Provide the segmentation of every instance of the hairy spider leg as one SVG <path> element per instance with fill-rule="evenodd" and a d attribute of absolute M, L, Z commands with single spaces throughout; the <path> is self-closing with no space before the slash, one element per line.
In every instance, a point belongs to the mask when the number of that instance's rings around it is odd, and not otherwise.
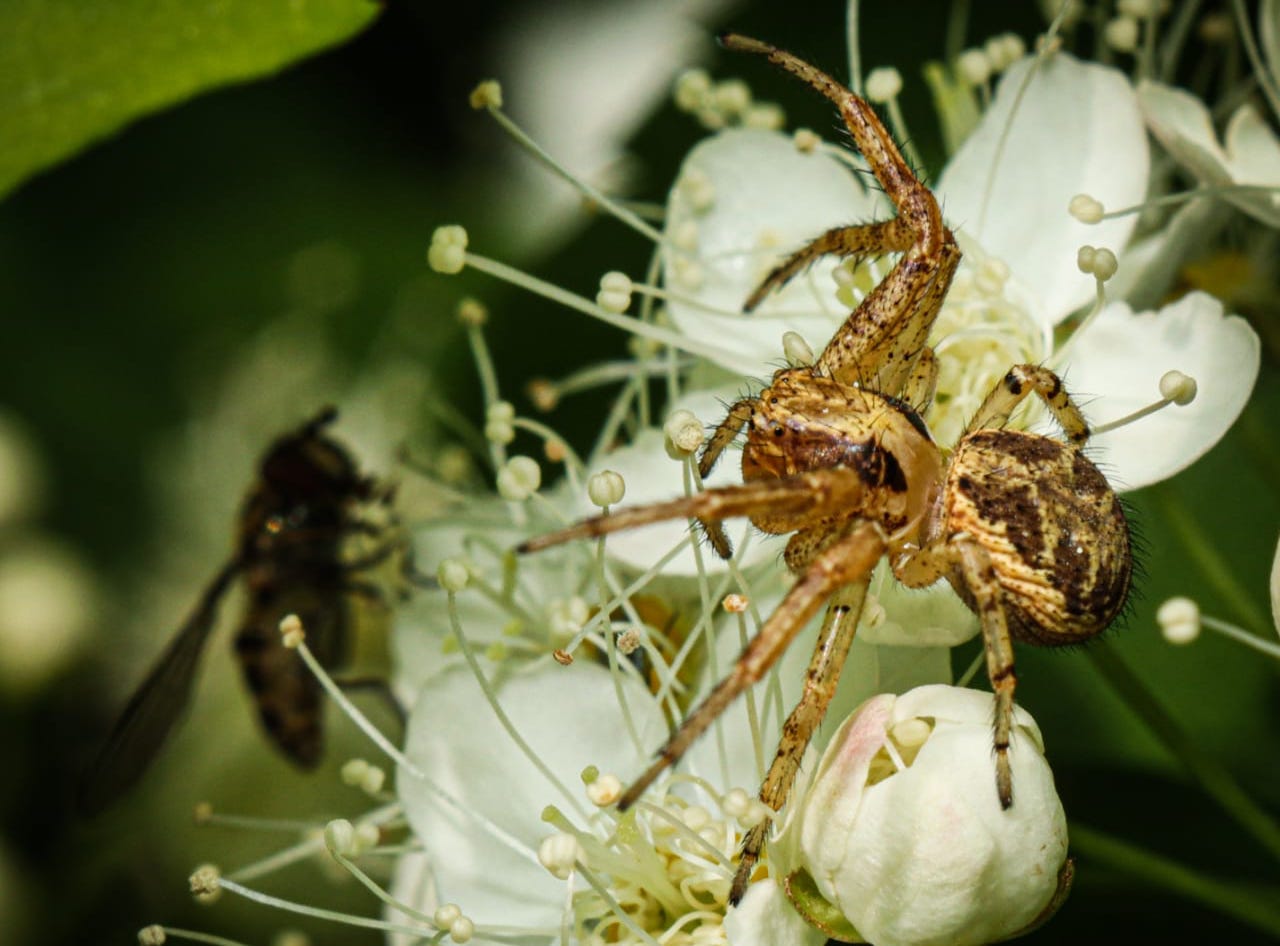
<path fill-rule="evenodd" d="M 775 46 L 734 34 L 723 34 L 719 39 L 726 48 L 758 54 L 804 81 L 837 106 L 855 144 L 898 212 L 894 220 L 827 232 L 786 262 L 766 282 L 769 289 L 819 256 L 851 247 L 853 255 L 874 255 L 901 250 L 903 254 L 891 271 L 859 304 L 820 355 L 814 371 L 852 385 L 866 385 L 887 394 L 899 394 L 925 342 L 961 254 L 950 231 L 945 226 L 936 199 L 914 174 L 871 105 L 820 70 Z"/>
<path fill-rule="evenodd" d="M 825 716 L 834 695 L 856 631 L 869 583 L 869 573 L 862 578 L 837 590 L 831 598 L 806 675 L 801 698 L 785 722 L 777 751 L 759 791 L 759 798 L 775 813 L 786 802 L 796 778 L 805 750 Z M 731 886 L 729 902 L 736 905 L 742 899 L 767 840 L 773 818 L 767 817 L 747 832 L 740 851 L 740 860 Z M 864 523 L 858 551 L 874 556 L 867 568 L 874 567 L 884 549 L 872 550 L 872 544 L 883 539 Z"/>

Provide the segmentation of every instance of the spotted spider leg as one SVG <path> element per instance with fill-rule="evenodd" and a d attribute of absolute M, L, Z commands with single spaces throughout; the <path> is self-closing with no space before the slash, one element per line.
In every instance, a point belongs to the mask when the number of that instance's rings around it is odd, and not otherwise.
<path fill-rule="evenodd" d="M 836 105 L 856 145 L 898 214 L 893 220 L 829 230 L 778 266 L 747 301 L 748 312 L 772 291 L 820 257 L 831 254 L 866 258 L 899 251 L 903 254 L 886 277 L 860 302 L 824 349 L 813 369 L 815 373 L 894 396 L 900 394 L 927 339 L 961 256 L 951 231 L 945 226 L 935 197 L 912 171 L 871 105 L 819 70 L 791 54 L 763 42 L 729 33 L 720 38 L 726 48 L 758 54 L 804 81 Z"/>
<path fill-rule="evenodd" d="M 974 537 L 961 532 L 937 547 L 927 547 L 910 555 L 910 559 L 894 563 L 896 576 L 906 584 L 919 587 L 931 584 L 948 573 L 950 564 L 954 562 L 980 621 L 988 676 L 996 698 L 993 729 L 997 793 L 1003 809 L 1011 807 L 1013 799 L 1009 752 L 1016 684 L 1012 638 L 1000 584 L 990 551 Z M 957 459 L 973 446 L 975 433 L 1003 428 L 1018 405 L 1034 394 L 1044 402 L 1074 447 L 1085 444 L 1089 435 L 1088 424 L 1055 373 L 1039 365 L 1015 365 L 985 398 L 957 443 Z M 1075 638 L 1065 637 L 1060 641 L 1044 640 L 1040 643 L 1065 643 Z"/>

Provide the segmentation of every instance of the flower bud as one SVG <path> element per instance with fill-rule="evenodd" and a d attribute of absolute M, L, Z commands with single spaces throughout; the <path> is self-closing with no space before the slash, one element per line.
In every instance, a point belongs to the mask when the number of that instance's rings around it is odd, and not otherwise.
<path fill-rule="evenodd" d="M 813 917 L 834 907 L 863 940 L 886 946 L 925 942 L 980 944 L 1009 938 L 1038 920 L 1059 902 L 1059 878 L 1067 859 L 1067 827 L 1035 722 L 1021 708 L 1015 709 L 1010 758 L 1013 770 L 1014 804 L 1004 811 L 997 796 L 992 748 L 992 695 L 944 685 L 929 685 L 898 696 L 883 694 L 865 702 L 837 731 L 775 846 L 792 900 L 803 915 Z M 805 902 L 796 892 L 808 889 L 821 900 Z"/>

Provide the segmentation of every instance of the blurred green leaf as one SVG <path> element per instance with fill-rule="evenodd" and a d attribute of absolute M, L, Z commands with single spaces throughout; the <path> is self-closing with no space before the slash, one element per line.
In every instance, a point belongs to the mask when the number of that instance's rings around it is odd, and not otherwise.
<path fill-rule="evenodd" d="M 196 3 L 179 0 L 6 0 L 0 8 L 0 197 L 29 176 L 148 113 L 218 86 L 268 74 L 353 35 L 373 19 L 379 8 L 370 0 L 218 0 Z"/>

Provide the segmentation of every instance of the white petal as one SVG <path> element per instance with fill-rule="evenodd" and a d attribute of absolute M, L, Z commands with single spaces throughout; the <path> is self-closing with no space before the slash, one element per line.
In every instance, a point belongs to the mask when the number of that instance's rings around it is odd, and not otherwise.
<path fill-rule="evenodd" d="M 826 937 L 806 923 L 788 901 L 785 894 L 771 877 L 750 885 L 740 905 L 729 910 L 723 923 L 729 946 L 819 946 L 826 941 Z"/>
<path fill-rule="evenodd" d="M 990 109 L 944 171 L 937 187 L 947 220 L 1009 266 L 1016 279 L 1038 292 L 1035 315 L 1042 324 L 1053 325 L 1088 301 L 1095 289 L 1091 278 L 1079 273 L 1075 255 L 1080 245 L 1100 245 L 1119 251 L 1128 241 L 1137 220 L 1131 215 L 1090 226 L 1076 221 L 1066 210 L 1075 194 L 1088 193 L 1112 210 L 1143 201 L 1149 172 L 1149 152 L 1133 88 L 1121 72 L 1060 53 L 1040 62 L 1014 112 L 1015 100 L 1036 60 L 1032 56 L 1011 67 L 1002 79 Z"/>
<path fill-rule="evenodd" d="M 1280 544 L 1278 544 L 1270 575 L 1269 585 L 1271 606 L 1273 621 L 1279 633 L 1280 631 Z"/>
<path fill-rule="evenodd" d="M 434 678 L 424 689 L 409 721 L 405 749 L 409 758 L 462 807 L 462 814 L 441 802 L 424 783 L 400 769 L 396 786 L 409 822 L 432 856 L 442 902 L 457 902 L 476 923 L 559 928 L 565 886 L 537 863 L 534 853 L 541 838 L 553 831 L 539 818 L 545 805 L 555 804 L 568 813 L 570 804 L 516 747 L 482 698 L 476 681 L 460 668 Z M 578 774 L 590 763 L 626 779 L 646 762 L 667 731 L 649 692 L 628 679 L 623 688 L 646 744 L 639 752 L 628 737 L 608 670 L 582 660 L 571 667 L 547 666 L 535 672 L 509 676 L 499 691 L 501 703 L 533 750 L 572 792 L 582 789 Z M 522 847 L 514 849 L 483 830 L 484 819 L 516 839 Z"/>
<path fill-rule="evenodd" d="M 864 705 L 833 739 L 804 803 L 803 852 L 817 887 L 870 942 L 891 946 L 935 942 L 974 944 L 996 941 L 1026 926 L 1049 901 L 1067 851 L 1065 819 L 1032 720 L 1018 711 L 1010 758 L 1013 770 L 1015 805 L 1002 811 L 996 793 L 991 748 L 991 694 L 928 685 L 898 697 L 878 697 Z M 933 728 L 911 764 L 868 787 L 869 763 L 884 744 L 887 731 L 903 719 L 929 719 Z"/>
<path fill-rule="evenodd" d="M 1177 161 L 1200 181 L 1208 185 L 1247 184 L 1274 186 L 1280 183 L 1280 142 L 1251 106 L 1245 105 L 1236 111 L 1228 124 L 1225 150 L 1218 142 L 1208 109 L 1200 99 L 1186 91 L 1145 80 L 1139 87 L 1139 98 L 1145 118 L 1153 134 Z M 1272 194 L 1228 194 L 1223 197 L 1256 218 L 1272 225 L 1280 225 L 1280 201 Z"/>
<path fill-rule="evenodd" d="M 1110 305 L 1073 340 L 1064 376 L 1068 388 L 1094 427 L 1119 418 L 1160 399 L 1159 383 L 1163 373 L 1175 369 L 1193 377 L 1199 386 L 1196 399 L 1186 407 L 1169 406 L 1155 414 L 1090 440 L 1089 452 L 1116 488 L 1131 490 L 1165 479 L 1182 470 L 1208 451 L 1235 421 L 1249 398 L 1260 367 L 1260 339 L 1240 316 L 1224 316 L 1222 303 L 1207 294 L 1194 292 L 1156 312 L 1133 314 L 1124 303 Z"/>
<path fill-rule="evenodd" d="M 1275 188 L 1280 185 L 1280 140 L 1252 106 L 1245 103 L 1232 116 L 1225 130 L 1225 146 L 1230 162 L 1229 171 L 1234 182 Z M 1274 226 L 1280 226 L 1280 194 L 1273 192 L 1268 194 L 1256 193 L 1229 194 L 1226 198 L 1256 218 Z"/>
<path fill-rule="evenodd" d="M 667 304 L 673 320 L 683 333 L 734 352 L 738 357 L 722 365 L 740 375 L 766 377 L 782 363 L 782 335 L 789 330 L 799 332 L 816 350 L 822 347 L 847 313 L 834 299 L 833 260 L 822 261 L 770 298 L 752 315 L 739 315 L 745 300 L 778 260 L 834 226 L 863 222 L 877 214 L 875 198 L 867 193 L 851 169 L 824 153 L 801 154 L 787 135 L 759 130 L 729 130 L 703 141 L 687 155 L 668 203 L 666 234 L 675 244 L 691 245 L 689 235 L 696 232 L 696 246 L 690 258 L 671 247 L 663 251 L 665 282 L 669 289 L 720 311 L 715 313 L 675 298 Z M 712 204 L 700 210 L 691 199 L 688 181 L 697 178 L 711 186 Z M 695 262 L 698 279 L 689 278 L 688 260 Z"/>
<path fill-rule="evenodd" d="M 868 643 L 915 648 L 956 646 L 974 637 L 978 629 L 977 620 L 946 581 L 940 581 L 924 589 L 907 588 L 895 579 L 885 562 L 880 562 L 872 581 L 871 592 L 884 612 L 883 622 L 871 623 L 865 619 L 858 636 Z"/>

